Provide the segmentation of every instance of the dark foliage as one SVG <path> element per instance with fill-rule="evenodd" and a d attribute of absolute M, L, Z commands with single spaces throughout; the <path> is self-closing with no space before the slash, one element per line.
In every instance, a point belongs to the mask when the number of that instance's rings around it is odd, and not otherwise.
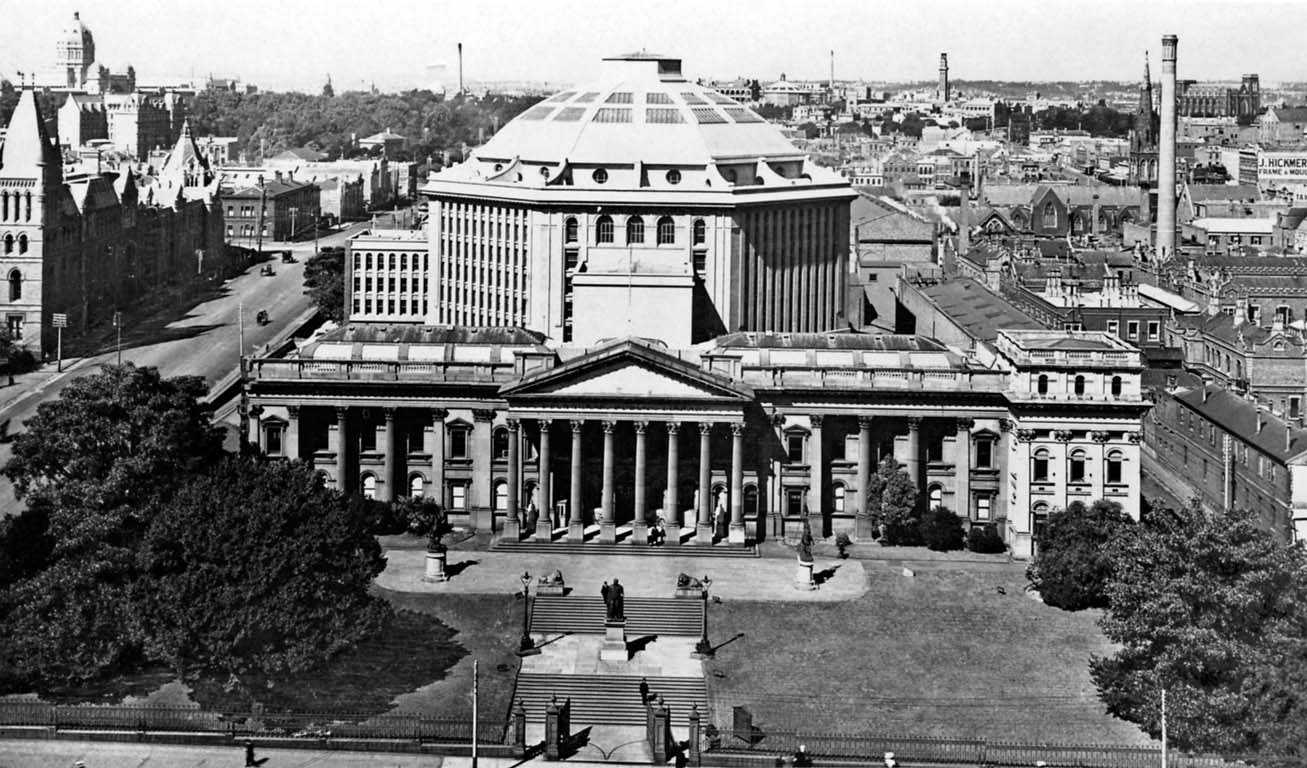
<path fill-rule="evenodd" d="M 921 542 L 934 551 L 950 551 L 961 550 L 964 546 L 965 534 L 961 518 L 951 510 L 941 506 L 937 506 L 925 512 L 920 525 Z"/>
<path fill-rule="evenodd" d="M 304 293 L 310 296 L 317 308 L 327 319 L 337 322 L 343 322 L 345 315 L 345 253 L 343 248 L 324 248 L 305 263 L 304 274 Z"/>
<path fill-rule="evenodd" d="M 971 552 L 990 554 L 996 554 L 1006 551 L 1006 546 L 999 533 L 995 524 L 974 525 L 967 534 L 967 547 Z"/>
<path fill-rule="evenodd" d="M 1133 533 L 1134 523 L 1117 502 L 1098 500 L 1088 507 L 1080 502 L 1074 502 L 1050 515 L 1035 557 L 1027 568 L 1027 576 L 1046 604 L 1068 610 L 1107 606 L 1107 586 L 1113 573 L 1112 545 L 1118 540 Z"/>

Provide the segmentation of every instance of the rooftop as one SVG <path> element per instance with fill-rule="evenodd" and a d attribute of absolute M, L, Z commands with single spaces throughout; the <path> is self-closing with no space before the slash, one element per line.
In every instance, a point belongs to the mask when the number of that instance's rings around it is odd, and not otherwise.
<path fill-rule="evenodd" d="M 1227 432 L 1235 439 L 1243 441 L 1284 463 L 1307 450 L 1307 430 L 1285 421 L 1259 405 L 1222 388 L 1200 386 L 1196 388 L 1179 388 L 1172 393 L 1175 399 Z"/>
<path fill-rule="evenodd" d="M 1001 329 L 1040 329 L 1045 327 L 1027 313 L 975 280 L 965 278 L 920 285 L 916 289 L 935 304 L 943 314 L 961 327 L 968 335 L 980 341 L 993 341 Z"/>

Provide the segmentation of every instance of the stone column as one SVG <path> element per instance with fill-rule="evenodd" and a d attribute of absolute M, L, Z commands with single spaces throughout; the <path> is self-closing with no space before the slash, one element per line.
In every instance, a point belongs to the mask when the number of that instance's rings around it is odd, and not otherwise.
<path fill-rule="evenodd" d="M 958 418 L 956 422 L 956 442 L 955 473 L 956 480 L 955 497 L 955 512 L 965 521 L 970 521 L 972 517 L 970 482 L 971 460 L 971 430 L 974 425 L 974 420 L 970 418 Z"/>
<path fill-rule="evenodd" d="M 261 454 L 265 450 L 263 438 L 262 417 L 265 409 L 261 406 L 254 406 L 249 409 L 250 422 L 249 431 L 253 433 L 252 435 L 246 434 L 246 440 L 257 448 Z"/>
<path fill-rule="evenodd" d="M 288 421 L 283 448 L 284 455 L 290 459 L 297 460 L 301 459 L 299 434 L 301 406 L 292 405 L 287 407 Z"/>
<path fill-rule="evenodd" d="M 768 515 L 771 521 L 771 536 L 784 537 L 785 490 L 783 481 L 785 465 L 788 461 L 788 447 L 784 430 L 786 421 L 782 414 L 775 414 L 770 418 L 780 450 L 771 457 L 771 474 L 768 498 Z"/>
<path fill-rule="evenodd" d="M 509 419 L 506 423 L 509 431 L 508 452 L 508 472 L 505 517 L 505 535 L 509 534 L 510 530 L 508 526 L 511 520 L 513 525 L 512 538 L 516 538 L 525 525 L 520 516 L 521 508 L 519 501 L 519 495 L 521 484 L 520 446 L 519 442 L 520 430 L 520 422 L 516 419 Z"/>
<path fill-rule="evenodd" d="M 342 493 L 348 492 L 347 474 L 348 448 L 348 431 L 347 427 L 348 409 L 344 407 L 336 407 L 337 422 L 335 454 L 336 458 L 335 477 L 336 489 Z"/>
<path fill-rule="evenodd" d="M 582 433 L 584 425 L 584 420 L 572 420 L 570 424 L 571 434 L 571 464 L 570 471 L 568 540 L 583 541 L 586 515 L 583 510 L 582 475 Z"/>
<path fill-rule="evenodd" d="M 732 439 L 732 459 L 730 479 L 730 508 L 731 518 L 728 530 L 728 542 L 742 545 L 746 542 L 743 502 L 743 441 L 744 425 L 740 423 L 731 423 Z"/>
<path fill-rule="evenodd" d="M 667 484 L 664 496 L 663 514 L 666 528 L 666 545 L 675 546 L 680 544 L 680 513 L 678 501 L 679 493 L 679 422 L 667 422 Z"/>
<path fill-rule="evenodd" d="M 711 431 L 713 426 L 712 422 L 700 422 L 700 450 L 699 469 L 698 512 L 699 516 L 695 540 L 695 544 L 711 545 L 713 540 L 711 483 L 710 448 Z"/>
<path fill-rule="evenodd" d="M 384 434 L 380 442 L 383 455 L 382 480 L 379 484 L 378 493 L 379 500 L 386 502 L 393 501 L 397 495 L 395 491 L 396 483 L 395 479 L 396 469 L 395 455 L 396 451 L 396 408 L 384 408 Z"/>
<path fill-rule="evenodd" d="M 492 424 L 496 411 L 489 409 L 477 409 L 473 411 L 474 423 L 472 438 L 472 479 L 467 501 L 473 528 L 478 531 L 493 532 L 492 441 Z"/>
<path fill-rule="evenodd" d="M 873 417 L 858 417 L 859 429 L 859 453 L 857 469 L 858 490 L 855 497 L 857 506 L 855 510 L 855 535 L 859 540 L 870 541 L 873 533 L 872 521 L 867 512 L 867 506 L 870 499 L 868 491 L 870 486 L 873 469 L 871 465 L 871 438 L 873 422 Z"/>
<path fill-rule="evenodd" d="M 632 525 L 633 532 L 632 541 L 636 544 L 646 544 L 648 540 L 647 495 L 647 459 L 646 450 L 648 421 L 636 421 L 634 425 L 636 440 L 635 471 L 634 486 L 634 509 Z"/>
<path fill-rule="evenodd" d="M 1002 536 L 1007 540 L 1007 521 L 1010 489 L 1007 480 L 1009 476 L 1009 458 L 1011 454 L 1011 442 L 1015 425 L 1011 419 L 1003 418 L 1000 422 L 1000 436 L 993 459 L 1000 479 L 999 487 L 994 496 L 991 512 L 991 521 L 996 523 Z"/>
<path fill-rule="evenodd" d="M 447 502 L 445 495 L 445 457 L 446 437 L 444 421 L 448 413 L 446 409 L 434 408 L 430 412 L 432 428 L 428 453 L 431 457 L 431 495 L 443 508 Z"/>
<path fill-rule="evenodd" d="M 552 541 L 553 519 L 552 478 L 550 472 L 551 460 L 550 430 L 552 422 L 548 419 L 542 419 L 538 421 L 540 433 L 538 456 L 538 494 L 540 498 L 540 512 L 536 530 L 536 538 L 546 541 Z"/>
<path fill-rule="evenodd" d="M 912 416 L 907 419 L 908 429 L 907 452 L 905 463 L 905 469 L 914 485 L 920 486 L 920 428 L 923 421 L 922 417 Z"/>
<path fill-rule="evenodd" d="M 824 482 L 823 415 L 811 415 L 810 419 L 811 431 L 808 447 L 809 478 L 808 509 L 809 516 L 817 516 L 815 524 L 810 520 L 813 535 L 817 537 L 827 536 L 827 518 L 824 507 Z"/>
<path fill-rule="evenodd" d="M 616 531 L 614 519 L 613 501 L 614 495 L 614 431 L 617 423 L 613 421 L 603 421 L 602 425 L 603 431 L 603 458 L 600 531 L 599 540 L 603 543 L 612 543 L 616 541 Z"/>

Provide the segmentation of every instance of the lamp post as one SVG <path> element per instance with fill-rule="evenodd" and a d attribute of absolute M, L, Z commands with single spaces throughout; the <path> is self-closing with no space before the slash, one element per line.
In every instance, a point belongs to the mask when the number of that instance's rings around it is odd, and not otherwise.
<path fill-rule="evenodd" d="M 529 588 L 531 576 L 528 572 L 524 572 L 520 578 L 522 584 L 523 606 L 523 629 L 517 653 L 518 656 L 536 655 L 540 653 L 529 633 Z"/>
<path fill-rule="evenodd" d="M 706 574 L 702 579 L 702 632 L 701 637 L 695 647 L 694 656 L 701 658 L 711 658 L 715 652 L 708 639 L 708 610 L 709 588 L 712 580 Z"/>

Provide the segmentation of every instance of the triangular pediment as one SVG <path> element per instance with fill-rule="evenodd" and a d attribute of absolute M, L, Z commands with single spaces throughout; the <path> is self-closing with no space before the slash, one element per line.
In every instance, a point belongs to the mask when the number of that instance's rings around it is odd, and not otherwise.
<path fill-rule="evenodd" d="M 558 367 L 507 386 L 500 393 L 507 397 L 585 398 L 592 399 L 603 398 L 661 400 L 745 400 L 746 395 L 725 378 L 702 371 L 697 366 L 642 344 L 626 342 L 619 345 L 590 353 Z"/>

